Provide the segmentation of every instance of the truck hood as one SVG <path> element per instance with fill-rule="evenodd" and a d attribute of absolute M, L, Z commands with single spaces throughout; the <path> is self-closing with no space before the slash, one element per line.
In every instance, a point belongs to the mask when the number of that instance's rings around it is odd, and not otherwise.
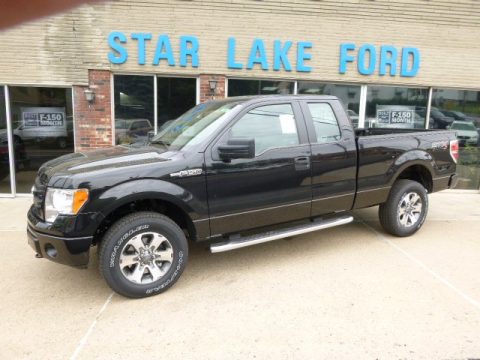
<path fill-rule="evenodd" d="M 170 161 L 179 152 L 175 151 L 167 151 L 160 147 L 147 146 L 141 147 L 134 147 L 122 145 L 104 149 L 70 154 L 62 156 L 47 162 L 39 169 L 39 175 L 42 180 L 52 186 L 62 187 L 64 185 L 59 183 L 59 179 L 74 176 L 82 176 L 87 173 L 92 173 L 100 171 L 110 171 L 114 173 L 118 170 L 129 168 L 133 168 L 139 165 L 144 165 L 150 163 L 164 163 Z M 136 174 L 133 170 L 131 174 Z"/>
<path fill-rule="evenodd" d="M 474 130 L 461 130 L 451 129 L 454 130 L 456 132 L 457 136 L 463 136 L 474 137 L 478 137 L 478 132 Z"/>

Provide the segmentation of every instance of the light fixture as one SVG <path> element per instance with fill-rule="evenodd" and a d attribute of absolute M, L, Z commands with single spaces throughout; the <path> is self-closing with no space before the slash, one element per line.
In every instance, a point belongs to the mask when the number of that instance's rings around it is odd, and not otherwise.
<path fill-rule="evenodd" d="M 88 88 L 84 90 L 85 97 L 87 102 L 89 103 L 93 103 L 95 99 L 95 92 L 89 88 Z"/>
<path fill-rule="evenodd" d="M 211 92 L 214 94 L 215 94 L 215 92 L 217 85 L 218 81 L 214 79 L 210 79 L 212 80 L 209 80 L 209 84 Z"/>

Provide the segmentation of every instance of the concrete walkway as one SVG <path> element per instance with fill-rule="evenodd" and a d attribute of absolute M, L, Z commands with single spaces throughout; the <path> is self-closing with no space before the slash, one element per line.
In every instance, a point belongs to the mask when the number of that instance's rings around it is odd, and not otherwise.
<path fill-rule="evenodd" d="M 0 269 L 0 288 L 1 296 L 0 359 L 132 359 L 141 355 L 157 359 L 455 359 L 480 358 L 480 195 L 452 191 L 431 195 L 429 216 L 422 230 L 411 238 L 396 238 L 386 235 L 379 226 L 375 208 L 354 212 L 356 222 L 345 226 L 221 254 L 211 254 L 199 246 L 193 247 L 187 269 L 176 285 L 163 295 L 141 300 L 129 300 L 111 292 L 98 273 L 95 250 L 92 254 L 92 263 L 88 270 L 77 270 L 36 258 L 27 244 L 25 215 L 31 199 L 0 199 L 0 237 L 3 259 Z"/>

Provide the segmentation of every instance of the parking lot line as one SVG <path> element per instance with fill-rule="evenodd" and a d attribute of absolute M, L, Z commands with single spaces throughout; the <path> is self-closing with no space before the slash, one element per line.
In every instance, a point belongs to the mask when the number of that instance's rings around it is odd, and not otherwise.
<path fill-rule="evenodd" d="M 111 301 L 112 298 L 114 294 L 113 291 L 108 297 L 107 299 L 97 314 L 95 318 L 85 334 L 80 341 L 74 352 L 70 358 L 70 360 L 76 360 L 83 347 L 84 347 L 89 337 L 93 331 L 102 313 L 104 312 Z"/>
<path fill-rule="evenodd" d="M 426 265 L 421 261 L 403 249 L 392 241 L 387 238 L 368 224 L 362 220 L 357 220 L 370 230 L 382 241 L 386 243 L 402 254 L 418 266 L 431 275 L 440 282 L 446 286 L 462 298 L 479 310 L 480 310 L 480 302 L 474 299 L 460 289 L 455 286 L 445 278 L 437 273 Z"/>

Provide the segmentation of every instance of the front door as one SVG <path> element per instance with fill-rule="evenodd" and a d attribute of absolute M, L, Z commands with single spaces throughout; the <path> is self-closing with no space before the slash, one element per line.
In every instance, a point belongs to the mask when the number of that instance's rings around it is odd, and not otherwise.
<path fill-rule="evenodd" d="M 303 118 L 298 103 L 285 101 L 280 103 L 256 104 L 240 113 L 227 129 L 206 153 L 208 204 L 209 202 L 211 232 L 212 236 L 233 233 L 248 229 L 261 227 L 309 217 L 311 210 L 311 186 L 310 147 Z M 255 157 L 247 159 L 233 159 L 229 161 L 221 161 L 216 148 L 233 138 L 253 138 L 255 143 Z"/>

